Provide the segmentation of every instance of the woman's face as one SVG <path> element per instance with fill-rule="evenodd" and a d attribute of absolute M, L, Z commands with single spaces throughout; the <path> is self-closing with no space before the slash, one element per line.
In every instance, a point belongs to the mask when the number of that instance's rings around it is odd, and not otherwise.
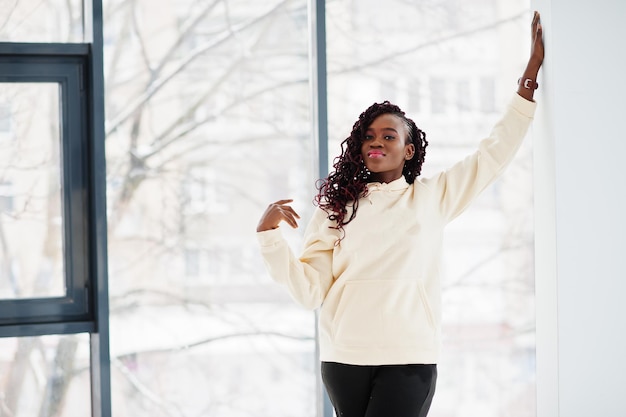
<path fill-rule="evenodd" d="M 415 148 L 413 144 L 408 142 L 408 130 L 405 122 L 398 116 L 391 114 L 382 114 L 373 121 L 367 130 L 361 146 L 361 154 L 366 167 L 372 174 L 370 178 L 374 181 L 388 183 L 401 177 L 405 161 L 411 159 L 415 152 Z"/>

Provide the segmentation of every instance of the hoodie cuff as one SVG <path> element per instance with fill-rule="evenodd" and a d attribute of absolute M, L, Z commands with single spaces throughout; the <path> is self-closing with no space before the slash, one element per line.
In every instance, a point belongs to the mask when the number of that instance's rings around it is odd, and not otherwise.
<path fill-rule="evenodd" d="M 271 247 L 276 245 L 282 242 L 283 238 L 279 228 L 275 228 L 277 229 L 272 229 L 265 231 L 260 232 L 256 232 L 257 239 L 261 247 Z"/>
<path fill-rule="evenodd" d="M 517 111 L 519 113 L 529 118 L 533 118 L 537 105 L 536 101 L 530 101 L 515 93 L 510 103 L 510 107 Z"/>

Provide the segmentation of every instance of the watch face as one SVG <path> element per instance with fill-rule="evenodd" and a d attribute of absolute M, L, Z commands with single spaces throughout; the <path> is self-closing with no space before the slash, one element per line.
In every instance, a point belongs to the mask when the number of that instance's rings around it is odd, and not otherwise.
<path fill-rule="evenodd" d="M 518 81 L 518 84 L 521 84 L 524 88 L 529 89 L 533 89 L 533 90 L 538 88 L 538 83 L 529 78 L 521 79 L 521 77 Z"/>
<path fill-rule="evenodd" d="M 537 88 L 537 84 L 533 81 L 530 79 L 525 79 L 524 82 L 524 87 L 528 89 L 535 89 Z"/>

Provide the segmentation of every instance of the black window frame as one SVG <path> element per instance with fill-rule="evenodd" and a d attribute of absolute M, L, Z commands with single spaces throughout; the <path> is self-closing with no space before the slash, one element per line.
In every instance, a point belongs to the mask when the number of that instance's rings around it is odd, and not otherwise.
<path fill-rule="evenodd" d="M 105 138 L 102 19 L 102 0 L 83 0 L 83 17 L 84 43 L 34 43 L 0 42 L 0 83 L 14 82 L 33 83 L 55 83 L 59 84 L 61 151 L 61 170 L 63 218 L 63 251 L 65 270 L 66 295 L 61 297 L 0 300 L 0 337 L 24 337 L 88 333 L 90 338 L 91 417 L 111 417 L 111 412 L 107 248 Z"/>
<path fill-rule="evenodd" d="M 89 159 L 88 110 L 86 74 L 90 52 L 87 45 L 56 46 L 52 45 L 13 44 L 9 47 L 0 44 L 0 83 L 57 83 L 59 90 L 59 110 L 61 174 L 62 193 L 63 243 L 65 296 L 55 297 L 2 299 L 0 303 L 0 335 L 6 336 L 12 327 L 20 333 L 30 333 L 28 324 L 36 324 L 40 330 L 48 324 L 71 323 L 72 332 L 90 332 L 94 330 L 93 294 L 90 286 L 91 239 L 88 227 L 91 221 L 89 206 Z M 57 54 L 49 54 L 56 49 Z"/>

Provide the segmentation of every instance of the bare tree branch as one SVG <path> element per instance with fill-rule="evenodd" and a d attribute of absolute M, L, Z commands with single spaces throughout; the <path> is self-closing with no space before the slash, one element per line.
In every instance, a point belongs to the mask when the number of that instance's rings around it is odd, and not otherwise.
<path fill-rule="evenodd" d="M 174 347 L 149 349 L 129 354 L 117 355 L 118 360 L 136 354 L 163 353 L 176 352 L 202 346 L 206 344 L 218 341 L 236 338 L 259 336 L 274 336 L 292 340 L 305 341 L 311 341 L 315 339 L 311 336 L 303 336 L 285 333 L 270 331 L 255 331 L 251 332 L 239 332 L 206 338 L 192 343 Z"/>
<path fill-rule="evenodd" d="M 216 0 L 211 3 L 206 5 L 202 11 L 196 16 L 184 27 L 182 29 L 180 34 L 162 58 L 161 61 L 154 71 L 156 74 L 160 74 L 165 66 L 174 56 L 178 49 L 182 44 L 192 33 L 192 32 L 206 17 L 222 0 Z"/>
<path fill-rule="evenodd" d="M 215 120 L 231 109 L 266 93 L 280 89 L 288 86 L 307 83 L 309 79 L 295 79 L 293 80 L 287 81 L 258 90 L 246 96 L 233 101 L 215 113 L 208 115 L 203 119 L 184 127 L 172 137 L 162 141 L 161 145 L 150 152 L 144 155 L 144 159 L 147 160 L 162 151 L 167 147 L 196 130 L 197 128 Z"/>
<path fill-rule="evenodd" d="M 143 288 L 136 288 L 127 291 L 121 294 L 117 294 L 110 297 L 111 301 L 111 312 L 121 312 L 135 307 L 136 303 L 129 302 L 133 297 L 140 296 L 153 296 L 155 295 L 167 301 L 171 301 L 186 306 L 194 305 L 199 306 L 210 312 L 212 306 L 208 303 L 199 299 L 195 299 L 188 297 L 178 295 L 174 293 L 157 289 Z M 121 304 L 122 300 L 125 304 Z"/>
<path fill-rule="evenodd" d="M 510 251 L 522 248 L 527 246 L 526 244 L 522 243 L 515 245 L 503 245 L 498 249 L 489 255 L 484 257 L 471 267 L 463 273 L 457 276 L 455 280 L 445 284 L 442 288 L 444 291 L 456 286 L 462 285 L 463 281 L 489 263 L 502 256 L 502 253 L 506 251 Z"/>
<path fill-rule="evenodd" d="M 144 40 L 141 34 L 137 20 L 137 12 L 136 14 L 137 0 L 132 0 L 129 9 L 130 19 L 132 24 L 132 28 L 136 35 L 139 45 L 140 53 L 146 69 L 151 75 L 153 72 L 149 57 L 148 57 L 146 45 Z"/>
<path fill-rule="evenodd" d="M 208 51 L 220 45 L 233 38 L 235 34 L 248 28 L 268 17 L 278 9 L 284 6 L 290 0 L 284 0 L 276 5 L 266 12 L 246 22 L 239 25 L 231 31 L 225 33 L 213 40 L 197 48 L 189 54 L 186 58 L 176 65 L 174 69 L 164 76 L 156 80 L 146 87 L 145 91 L 141 96 L 134 100 L 110 122 L 105 134 L 108 135 L 114 131 L 140 108 L 173 78 L 184 70 L 191 63 Z"/>
<path fill-rule="evenodd" d="M 19 3 L 19 0 L 14 0 L 14 2 L 12 6 L 7 5 L 3 6 L 3 9 L 6 13 L 4 21 L 0 23 L 0 30 L 4 30 L 11 18 L 14 12 L 17 8 L 17 4 Z"/>
<path fill-rule="evenodd" d="M 380 56 L 373 60 L 364 62 L 360 64 L 338 69 L 333 71 L 328 72 L 332 74 L 342 74 L 356 71 L 373 66 L 377 66 L 386 61 L 395 59 L 401 56 L 411 54 L 419 50 L 434 46 L 435 45 L 440 45 L 444 43 L 455 39 L 468 37 L 478 33 L 494 29 L 504 24 L 516 21 L 526 17 L 528 12 L 524 11 L 509 17 L 495 21 L 486 25 L 454 33 L 431 40 L 405 49 L 395 50 L 387 55 Z"/>
<path fill-rule="evenodd" d="M 161 396 L 153 392 L 144 384 L 117 358 L 112 358 L 111 362 L 122 374 L 133 387 L 146 399 L 150 402 L 160 407 L 159 411 L 164 412 L 167 416 L 176 417 L 183 417 L 184 415 L 178 408 L 176 405 L 170 402 L 163 400 Z"/>

